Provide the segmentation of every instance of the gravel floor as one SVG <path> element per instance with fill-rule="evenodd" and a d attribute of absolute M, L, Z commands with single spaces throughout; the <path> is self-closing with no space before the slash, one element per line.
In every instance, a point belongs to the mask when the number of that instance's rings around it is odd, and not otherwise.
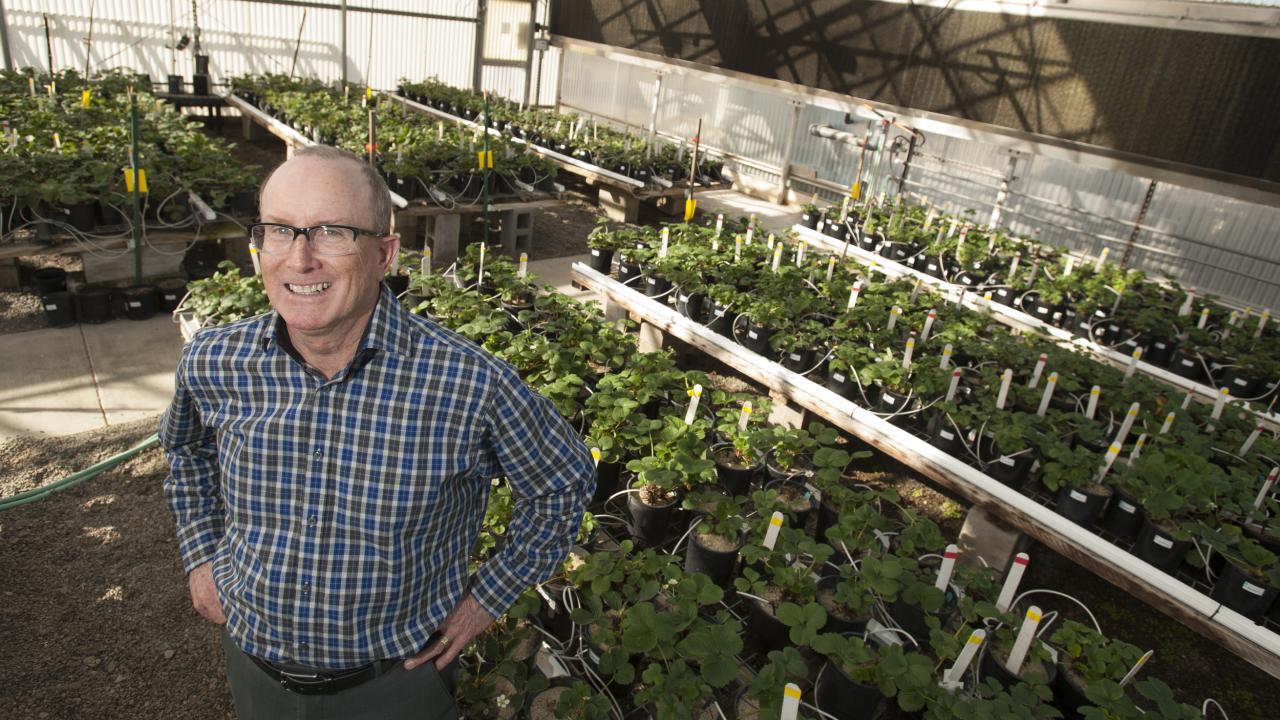
<path fill-rule="evenodd" d="M 38 269 L 48 267 L 61 267 L 69 273 L 83 272 L 83 263 L 78 255 L 62 254 L 54 255 L 44 255 L 18 257 L 21 288 L 0 288 L 0 335 L 44 328 L 48 326 L 40 301 L 30 277 L 32 272 Z"/>

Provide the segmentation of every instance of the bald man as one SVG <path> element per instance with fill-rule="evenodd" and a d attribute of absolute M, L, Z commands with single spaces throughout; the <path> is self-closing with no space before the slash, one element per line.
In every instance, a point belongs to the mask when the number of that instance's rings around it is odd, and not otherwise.
<path fill-rule="evenodd" d="M 314 146 L 300 150 L 271 174 L 260 192 L 261 221 L 249 227 L 272 312 L 201 332 L 184 348 L 177 371 L 173 401 L 161 420 L 160 436 L 172 469 L 164 490 L 174 517 L 193 606 L 205 619 L 223 626 L 223 650 L 239 718 L 455 718 L 457 713 L 445 674 L 466 645 L 503 613 L 526 588 L 551 576 L 567 552 L 595 483 L 591 454 L 549 401 L 525 386 L 513 369 L 468 341 L 402 308 L 382 280 L 400 245 L 388 229 L 392 211 L 385 181 L 370 167 L 342 149 Z M 492 477 L 507 476 L 517 500 L 504 550 L 470 574 L 467 559 L 480 527 Z"/>

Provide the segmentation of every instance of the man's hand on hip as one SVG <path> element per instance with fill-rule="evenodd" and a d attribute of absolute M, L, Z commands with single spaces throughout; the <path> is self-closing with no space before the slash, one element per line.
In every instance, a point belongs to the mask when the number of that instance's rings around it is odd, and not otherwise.
<path fill-rule="evenodd" d="M 442 670 L 452 662 L 471 641 L 495 621 L 468 592 L 448 614 L 438 630 L 437 637 L 421 652 L 405 661 L 405 670 L 411 670 L 433 659 L 438 670 Z"/>
<path fill-rule="evenodd" d="M 211 562 L 207 562 L 191 570 L 188 576 L 189 588 L 193 606 L 200 615 L 211 622 L 222 625 L 228 622 L 220 606 L 212 574 Z"/>

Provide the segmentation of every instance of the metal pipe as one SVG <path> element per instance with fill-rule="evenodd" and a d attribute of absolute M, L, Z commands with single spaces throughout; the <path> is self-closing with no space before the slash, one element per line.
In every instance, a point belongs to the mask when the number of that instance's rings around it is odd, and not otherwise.
<path fill-rule="evenodd" d="M 1005 173 L 1001 180 L 988 225 L 994 228 L 999 225 L 1009 193 L 1009 187 L 1014 177 L 1018 156 L 1017 152 L 1010 152 Z"/>
<path fill-rule="evenodd" d="M 1120 263 L 1121 267 L 1127 267 L 1136 241 L 1141 229 L 1143 221 L 1150 208 L 1157 185 L 1157 181 L 1152 180 L 1149 185 L 1130 234 L 1127 241 Z"/>
<path fill-rule="evenodd" d="M 522 108 L 530 105 L 530 94 L 532 82 L 533 66 L 534 40 L 537 24 L 537 0 L 530 0 L 530 12 L 526 42 L 525 82 L 524 81 Z"/>
<path fill-rule="evenodd" d="M 341 0 L 340 13 L 340 33 L 341 75 L 342 85 L 346 86 L 348 82 L 348 9 L 347 0 Z"/>
<path fill-rule="evenodd" d="M 7 28 L 6 10 L 4 0 L 0 0 L 0 43 L 3 47 L 3 53 L 5 68 L 8 71 L 12 71 L 13 67 Z"/>
<path fill-rule="evenodd" d="M 485 42 L 485 25 L 487 10 L 487 0 L 477 0 L 476 9 L 476 32 L 474 46 L 473 75 L 472 90 L 478 93 L 482 92 L 483 59 Z"/>
<path fill-rule="evenodd" d="M 907 155 L 903 163 L 901 173 L 898 180 L 897 196 L 904 195 L 904 189 L 915 152 L 919 137 L 917 133 L 912 133 L 909 137 Z"/>
<path fill-rule="evenodd" d="M 809 127 L 809 134 L 814 136 L 832 140 L 856 147 L 864 149 L 868 147 L 868 142 L 865 138 L 849 132 L 840 130 L 826 124 L 812 123 Z M 799 107 L 798 102 L 795 106 Z"/>
<path fill-rule="evenodd" d="M 657 126 L 657 121 L 663 85 L 664 72 L 657 72 L 655 76 L 653 95 L 650 109 L 649 128 L 646 150 L 646 157 L 651 157 L 653 146 L 656 140 Z"/>
<path fill-rule="evenodd" d="M 788 124 L 782 162 L 780 170 L 778 186 L 778 194 L 775 200 L 778 204 L 784 205 L 788 204 L 788 193 L 792 162 L 796 141 L 796 136 L 802 105 L 796 101 L 791 101 L 792 112 Z"/>

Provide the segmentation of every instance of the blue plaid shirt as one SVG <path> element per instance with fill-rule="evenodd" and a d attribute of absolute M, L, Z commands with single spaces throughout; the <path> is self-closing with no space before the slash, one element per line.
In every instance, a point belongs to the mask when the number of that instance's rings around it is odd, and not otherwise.
<path fill-rule="evenodd" d="M 164 492 L 177 524 L 180 550 L 187 571 L 209 561 L 229 634 L 249 653 L 268 660 L 337 669 L 418 653 L 449 611 L 468 590 L 491 616 L 500 616 L 526 588 L 549 577 L 567 553 L 595 483 L 591 454 L 549 401 L 528 388 L 511 367 L 461 337 L 403 309 L 385 286 L 359 350 L 350 365 L 327 381 L 280 346 L 276 312 L 200 332 L 181 352 L 174 399 L 162 418 L 159 434 L 172 468 Z M 469 577 L 468 558 L 480 527 L 493 477 L 507 476 L 517 502 L 504 548 Z"/>

